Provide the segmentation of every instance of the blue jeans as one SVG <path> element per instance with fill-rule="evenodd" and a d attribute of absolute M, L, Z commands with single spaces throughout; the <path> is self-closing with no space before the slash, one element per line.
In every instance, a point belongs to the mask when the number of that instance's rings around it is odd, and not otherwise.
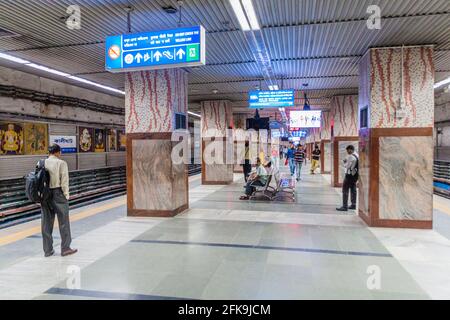
<path fill-rule="evenodd" d="M 295 162 L 294 158 L 289 158 L 288 163 L 289 161 L 289 166 L 291 175 L 294 175 L 295 173 L 296 162 Z"/>
<path fill-rule="evenodd" d="M 301 177 L 301 171 L 303 162 L 296 162 L 296 169 L 297 175 L 297 179 L 300 179 Z"/>

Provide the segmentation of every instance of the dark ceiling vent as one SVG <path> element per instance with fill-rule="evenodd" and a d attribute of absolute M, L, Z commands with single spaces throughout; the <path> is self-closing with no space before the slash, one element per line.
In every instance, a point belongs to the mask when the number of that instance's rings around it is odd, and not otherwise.
<path fill-rule="evenodd" d="M 167 13 L 170 14 L 174 14 L 178 12 L 178 9 L 171 6 L 169 6 L 161 8 Z"/>
<path fill-rule="evenodd" d="M 0 27 L 0 38 L 9 37 L 19 36 L 19 34 L 12 32 L 6 29 Z"/>

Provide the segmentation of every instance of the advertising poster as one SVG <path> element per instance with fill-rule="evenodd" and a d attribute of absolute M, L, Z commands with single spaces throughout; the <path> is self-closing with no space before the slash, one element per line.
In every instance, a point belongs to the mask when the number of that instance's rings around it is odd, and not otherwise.
<path fill-rule="evenodd" d="M 290 114 L 290 127 L 293 128 L 320 128 L 321 124 L 321 111 L 291 111 Z"/>
<path fill-rule="evenodd" d="M 117 130 L 115 129 L 110 129 L 108 132 L 108 151 L 117 151 Z"/>
<path fill-rule="evenodd" d="M 54 135 L 50 135 L 50 145 L 54 144 L 58 144 L 61 148 L 61 152 L 64 154 L 69 153 L 76 153 L 77 151 L 76 136 L 68 136 Z"/>
<path fill-rule="evenodd" d="M 0 123 L 0 155 L 19 155 L 23 154 L 24 148 L 24 137 L 23 126 L 22 124 L 9 122 L 10 123 Z"/>
<path fill-rule="evenodd" d="M 24 128 L 25 154 L 30 155 L 43 155 L 47 154 L 48 150 L 48 128 L 47 124 L 31 123 L 25 123 Z"/>
<path fill-rule="evenodd" d="M 105 130 L 103 129 L 95 129 L 94 132 L 94 141 L 95 149 L 94 147 L 95 152 L 105 152 L 106 150 L 106 139 Z"/>
<path fill-rule="evenodd" d="M 94 143 L 94 130 L 93 128 L 79 127 L 79 152 L 91 152 L 93 151 Z"/>
<path fill-rule="evenodd" d="M 126 149 L 126 135 L 124 130 L 118 130 L 118 139 L 117 137 L 118 145 L 118 151 L 125 151 Z"/>

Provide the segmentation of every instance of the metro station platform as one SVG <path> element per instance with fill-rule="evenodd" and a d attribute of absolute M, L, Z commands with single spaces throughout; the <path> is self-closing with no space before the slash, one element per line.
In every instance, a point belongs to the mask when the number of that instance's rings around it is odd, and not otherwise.
<path fill-rule="evenodd" d="M 243 179 L 241 174 L 235 174 L 233 183 L 226 186 L 206 186 L 201 184 L 200 175 L 189 177 L 190 209 L 172 218 L 139 218 L 126 216 L 126 202 L 124 196 L 76 209 L 71 211 L 73 247 L 80 249 L 76 255 L 62 258 L 59 254 L 59 230 L 54 231 L 56 256 L 43 258 L 39 220 L 0 230 L 0 299 L 440 299 L 450 299 L 450 235 L 441 230 L 449 230 L 450 217 L 449 200 L 435 197 L 434 219 L 436 227 L 432 230 L 368 228 L 353 210 L 344 215 L 335 211 L 341 200 L 340 190 L 330 186 L 328 175 L 310 175 L 304 167 L 302 181 L 296 186 L 296 203 L 282 203 L 238 200 L 242 192 Z M 374 286 L 371 276 L 374 269 L 379 271 L 379 286 Z"/>

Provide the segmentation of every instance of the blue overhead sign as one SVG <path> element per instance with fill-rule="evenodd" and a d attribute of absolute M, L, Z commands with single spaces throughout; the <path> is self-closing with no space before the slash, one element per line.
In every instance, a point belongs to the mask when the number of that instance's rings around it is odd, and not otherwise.
<path fill-rule="evenodd" d="M 291 107 L 295 105 L 295 97 L 294 90 L 274 90 L 270 91 L 253 91 L 249 92 L 249 108 L 263 108 L 286 107 Z"/>
<path fill-rule="evenodd" d="M 180 67 L 191 67 L 205 64 L 205 29 L 201 26 L 195 26 L 193 27 L 181 28 L 169 30 L 146 32 L 135 34 L 127 34 L 107 37 L 106 41 L 105 70 L 112 72 L 124 72 L 142 70 L 162 69 Z"/>

